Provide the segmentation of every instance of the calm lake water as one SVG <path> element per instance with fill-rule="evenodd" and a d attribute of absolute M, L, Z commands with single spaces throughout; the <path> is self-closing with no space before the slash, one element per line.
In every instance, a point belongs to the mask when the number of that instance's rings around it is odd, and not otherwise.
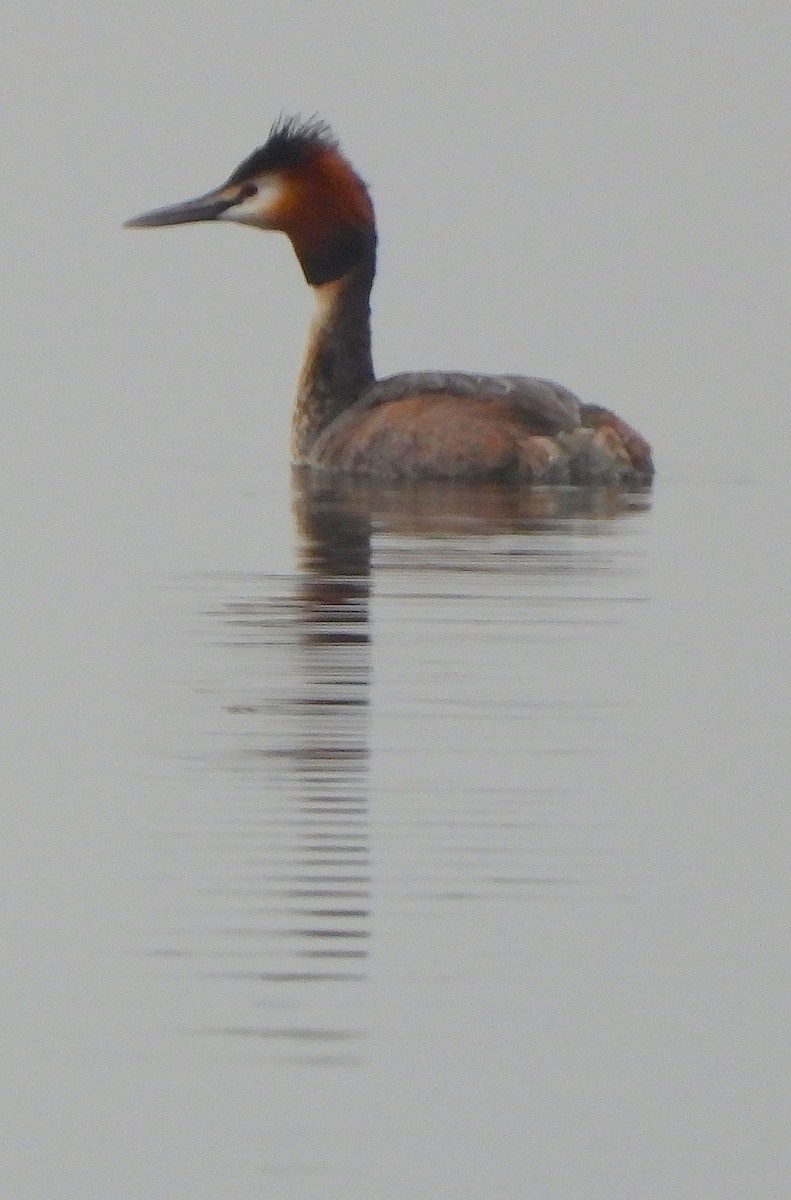
<path fill-rule="evenodd" d="M 160 546 L 112 552 L 116 515 L 85 505 L 72 542 L 94 550 L 62 555 L 53 592 L 17 588 L 16 627 L 29 634 L 14 680 L 18 723 L 10 742 L 17 783 L 5 840 L 13 900 L 8 956 L 22 985 L 10 1002 L 9 1196 L 224 1198 L 471 1198 L 782 1198 L 791 1172 L 788 1137 L 788 561 L 765 552 L 785 520 L 773 488 L 745 480 L 690 481 L 679 474 L 646 495 L 437 487 L 384 492 L 278 477 L 267 492 L 195 495 L 148 494 L 146 520 L 170 531 Z M 69 511 L 42 553 L 50 569 L 74 522 Z M 221 542 L 233 523 L 258 531 L 258 545 Z M 206 535 L 203 518 L 223 498 L 229 517 Z"/>
<path fill-rule="evenodd" d="M 3 24 L 4 213 L 0 471 L 2 994 L 0 1001 L 0 1200 L 787 1200 L 791 1178 L 790 693 L 789 271 L 787 6 L 755 3 L 499 5 L 494 21 L 481 4 L 139 4 L 126 22 L 93 0 L 10 6 Z M 128 215 L 205 191 L 261 142 L 277 113 L 317 113 L 332 124 L 376 202 L 381 255 L 373 306 L 377 372 L 443 368 L 545 375 L 620 413 L 654 443 L 659 474 L 651 495 L 338 489 L 289 474 L 287 422 L 311 301 L 290 247 L 273 235 L 203 225 L 137 236 L 120 228 Z"/>

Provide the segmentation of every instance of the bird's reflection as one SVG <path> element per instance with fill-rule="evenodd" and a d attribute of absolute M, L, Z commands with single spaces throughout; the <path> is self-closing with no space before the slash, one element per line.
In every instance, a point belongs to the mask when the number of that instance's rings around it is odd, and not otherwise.
<path fill-rule="evenodd" d="M 606 522 L 649 509 L 651 501 L 650 489 L 627 493 L 615 488 L 572 488 L 554 487 L 527 489 L 499 484 L 469 484 L 441 481 L 380 485 L 375 482 L 328 475 L 300 467 L 293 472 L 293 505 L 298 528 L 303 538 L 303 566 L 320 571 L 325 560 L 332 565 L 336 554 L 352 563 L 370 562 L 370 537 L 375 532 L 415 537 L 465 535 L 488 536 L 504 533 L 544 532 L 553 528 L 566 528 L 571 521 Z"/>
<path fill-rule="evenodd" d="M 372 896 L 368 774 L 372 651 L 371 593 L 374 553 L 403 539 L 411 570 L 437 562 L 439 545 L 469 547 L 469 539 L 519 533 L 542 555 L 540 534 L 559 529 L 586 531 L 647 507 L 648 497 L 603 490 L 549 489 L 545 491 L 435 484 L 388 489 L 299 471 L 293 478 L 293 508 L 297 537 L 297 569 L 292 577 L 234 576 L 216 610 L 226 631 L 222 641 L 237 654 L 222 707 L 229 719 L 231 761 L 226 774 L 226 803 L 235 797 L 234 820 L 244 833 L 220 890 L 233 899 L 235 917 L 217 932 L 225 939 L 210 975 L 249 983 L 254 1014 L 246 1021 L 224 1024 L 214 1032 L 267 1039 L 281 1061 L 353 1062 L 366 1035 L 368 1008 L 363 999 L 372 944 Z M 353 1043 L 348 1054 L 338 1055 L 338 1042 Z"/>

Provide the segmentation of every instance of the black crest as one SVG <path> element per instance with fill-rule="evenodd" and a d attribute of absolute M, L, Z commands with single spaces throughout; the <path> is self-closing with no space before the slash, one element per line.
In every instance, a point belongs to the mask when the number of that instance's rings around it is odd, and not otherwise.
<path fill-rule="evenodd" d="M 234 171 L 228 180 L 228 184 L 240 183 L 254 175 L 272 171 L 298 167 L 310 161 L 317 151 L 325 149 L 338 150 L 338 142 L 329 125 L 314 115 L 306 120 L 296 116 L 281 116 L 272 127 L 266 143 L 251 153 Z"/>

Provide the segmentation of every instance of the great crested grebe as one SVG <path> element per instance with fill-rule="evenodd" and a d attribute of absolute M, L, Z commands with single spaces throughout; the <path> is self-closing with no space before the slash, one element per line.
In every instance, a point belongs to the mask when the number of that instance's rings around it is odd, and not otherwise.
<path fill-rule="evenodd" d="M 329 126 L 317 119 L 284 118 L 275 123 L 265 144 L 243 161 L 221 187 L 193 200 L 148 212 L 125 222 L 129 227 L 152 227 L 218 219 L 284 232 L 290 239 L 306 279 L 315 294 L 315 309 L 297 385 L 292 424 L 293 463 L 385 480 L 408 479 L 500 480 L 529 484 L 648 485 L 653 475 L 650 446 L 636 431 L 607 409 L 583 402 L 568 390 L 548 381 L 520 376 L 435 372 L 405 373 L 376 381 L 372 365 L 369 298 L 374 278 L 377 240 L 373 206 L 366 186 L 342 154 Z"/>

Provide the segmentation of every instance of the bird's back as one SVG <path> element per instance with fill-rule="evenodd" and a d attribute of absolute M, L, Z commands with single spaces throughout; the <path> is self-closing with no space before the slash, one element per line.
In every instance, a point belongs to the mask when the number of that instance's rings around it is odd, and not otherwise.
<path fill-rule="evenodd" d="M 649 447 L 638 434 L 607 409 L 584 403 L 569 390 L 549 380 L 513 375 L 481 375 L 451 372 L 417 372 L 397 375 L 375 382 L 321 434 L 310 452 L 311 465 L 389 480 L 436 478 L 479 480 L 494 479 L 526 483 L 613 484 L 646 484 L 653 473 Z"/>

